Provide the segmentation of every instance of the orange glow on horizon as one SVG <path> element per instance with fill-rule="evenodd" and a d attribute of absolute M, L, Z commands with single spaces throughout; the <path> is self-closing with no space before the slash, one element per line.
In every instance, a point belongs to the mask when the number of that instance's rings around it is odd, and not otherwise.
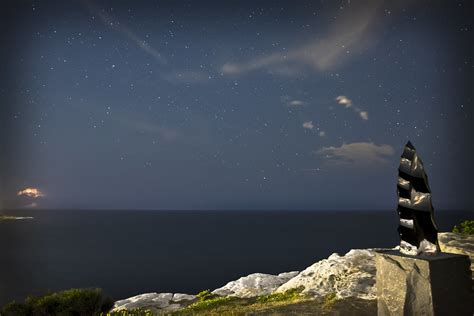
<path fill-rule="evenodd" d="M 20 190 L 17 194 L 18 196 L 25 195 L 29 197 L 36 198 L 45 196 L 45 194 L 43 192 L 36 188 L 26 188 L 22 190 Z"/>

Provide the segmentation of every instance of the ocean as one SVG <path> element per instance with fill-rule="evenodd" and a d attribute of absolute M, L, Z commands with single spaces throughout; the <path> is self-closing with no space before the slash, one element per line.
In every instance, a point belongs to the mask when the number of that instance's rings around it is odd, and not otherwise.
<path fill-rule="evenodd" d="M 26 211 L 4 212 L 9 215 L 34 216 L 33 220 L 16 220 L 0 221 L 0 306 L 12 300 L 22 300 L 28 295 L 36 295 L 73 288 L 99 287 L 115 300 L 147 292 L 177 292 L 193 294 L 205 289 L 214 289 L 240 277 L 256 272 L 275 274 L 288 271 L 301 270 L 335 252 L 342 254 L 353 248 L 392 247 L 398 244 L 397 224 L 398 218 L 395 211 L 111 211 L 99 210 L 63 211 Z M 440 231 L 450 231 L 454 225 L 464 219 L 473 218 L 474 213 L 465 211 L 440 211 L 435 214 Z"/>

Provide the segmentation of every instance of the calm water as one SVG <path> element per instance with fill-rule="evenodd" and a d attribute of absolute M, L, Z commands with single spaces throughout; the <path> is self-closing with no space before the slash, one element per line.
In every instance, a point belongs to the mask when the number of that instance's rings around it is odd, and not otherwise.
<path fill-rule="evenodd" d="M 344 253 L 352 248 L 389 247 L 398 244 L 397 225 L 397 214 L 392 211 L 351 212 L 265 211 L 198 211 L 32 211 L 13 213 L 19 215 L 33 215 L 35 220 L 9 221 L 0 222 L 0 305 L 14 299 L 21 300 L 27 295 L 78 287 L 100 287 L 109 295 L 116 299 L 147 292 L 174 292 L 195 293 L 201 290 L 217 288 L 229 281 L 254 272 L 276 273 L 302 269 L 334 252 Z M 449 230 L 462 219 L 473 218 L 474 212 L 437 212 L 437 221 L 442 231 Z"/>

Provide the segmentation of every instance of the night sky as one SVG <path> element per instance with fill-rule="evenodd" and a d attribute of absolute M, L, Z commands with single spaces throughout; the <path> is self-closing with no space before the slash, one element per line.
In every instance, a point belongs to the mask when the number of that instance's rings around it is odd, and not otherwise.
<path fill-rule="evenodd" d="M 474 206 L 471 180 L 474 174 L 471 164 L 473 157 L 473 6 L 472 1 L 382 1 L 366 2 L 352 1 L 97 1 L 2 1 L 0 17 L 0 108 L 0 209 L 154 209 L 161 210 L 344 209 L 396 209 L 397 167 L 404 144 L 411 139 L 425 165 L 433 192 L 434 210 L 470 209 Z"/>

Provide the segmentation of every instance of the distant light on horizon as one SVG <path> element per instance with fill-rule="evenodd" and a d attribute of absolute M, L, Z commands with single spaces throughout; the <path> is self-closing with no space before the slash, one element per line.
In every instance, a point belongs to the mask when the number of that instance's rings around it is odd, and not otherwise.
<path fill-rule="evenodd" d="M 34 198 L 44 197 L 45 195 L 44 193 L 37 188 L 36 188 L 29 187 L 19 191 L 17 194 L 19 196 L 25 195 L 26 196 Z"/>

